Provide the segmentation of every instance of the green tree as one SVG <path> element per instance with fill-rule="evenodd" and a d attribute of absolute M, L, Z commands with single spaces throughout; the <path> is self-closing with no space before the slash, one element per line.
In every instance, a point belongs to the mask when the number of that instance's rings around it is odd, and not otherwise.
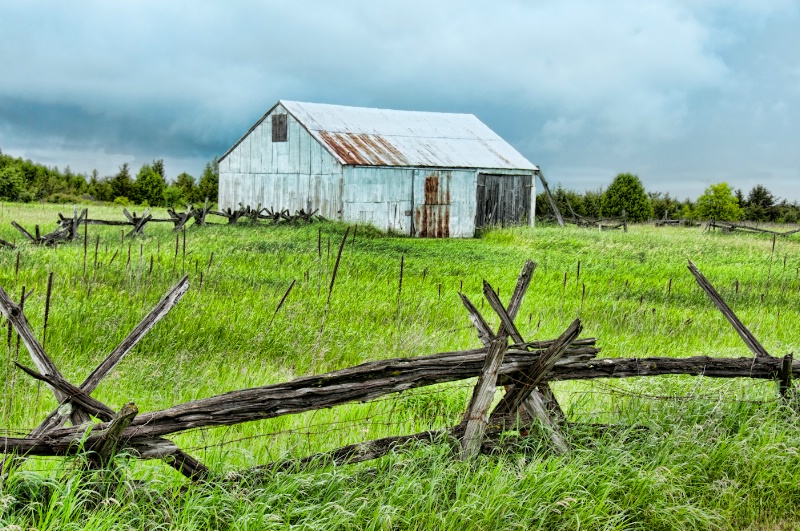
<path fill-rule="evenodd" d="M 7 201 L 18 201 L 25 198 L 23 196 L 26 190 L 24 175 L 20 168 L 12 165 L 9 165 L 0 169 L 0 200 Z"/>
<path fill-rule="evenodd" d="M 597 191 L 588 190 L 584 193 L 583 202 L 583 206 L 587 217 L 597 219 L 602 217 L 602 198 L 604 193 L 602 189 L 595 190 Z"/>
<path fill-rule="evenodd" d="M 184 201 L 183 193 L 181 189 L 174 185 L 170 185 L 165 188 L 163 194 L 163 206 L 170 207 L 175 207 L 180 205 Z"/>
<path fill-rule="evenodd" d="M 200 201 L 198 194 L 198 190 L 195 184 L 195 178 L 186 172 L 183 172 L 177 176 L 174 186 L 180 190 L 181 198 L 186 202 L 192 202 L 192 203 Z"/>
<path fill-rule="evenodd" d="M 669 193 L 655 192 L 651 192 L 647 194 L 653 207 L 653 214 L 655 218 L 660 219 L 664 218 L 665 213 L 668 213 L 670 219 L 674 219 L 681 216 L 681 206 L 679 201 L 671 197 Z"/>
<path fill-rule="evenodd" d="M 109 184 L 111 189 L 111 199 L 115 199 L 118 197 L 132 198 L 134 191 L 134 184 L 130 175 L 129 164 L 125 163 L 120 167 L 120 171 L 109 180 Z"/>
<path fill-rule="evenodd" d="M 137 175 L 136 181 L 134 187 L 134 192 L 133 199 L 138 203 L 146 203 L 151 206 L 162 206 L 164 203 L 164 191 L 166 188 L 166 183 L 164 177 L 160 174 L 149 164 L 144 164 Z"/>
<path fill-rule="evenodd" d="M 708 187 L 698 199 L 696 203 L 695 213 L 701 219 L 712 219 L 728 221 L 735 221 L 741 219 L 743 212 L 731 187 L 725 182 L 721 182 Z"/>
<path fill-rule="evenodd" d="M 628 219 L 635 222 L 649 219 L 653 217 L 653 207 L 638 176 L 630 173 L 622 173 L 617 175 L 603 195 L 601 207 L 603 216 L 621 217 L 624 211 Z"/>
<path fill-rule="evenodd" d="M 774 221 L 776 216 L 775 199 L 772 193 L 765 187 L 759 184 L 753 187 L 748 194 L 746 205 L 744 209 L 744 218 L 748 220 L 757 221 Z"/>
<path fill-rule="evenodd" d="M 206 166 L 201 176 L 198 184 L 199 200 L 204 201 L 206 197 L 212 202 L 218 202 L 219 173 L 218 162 L 216 156 L 212 161 L 206 164 Z"/>

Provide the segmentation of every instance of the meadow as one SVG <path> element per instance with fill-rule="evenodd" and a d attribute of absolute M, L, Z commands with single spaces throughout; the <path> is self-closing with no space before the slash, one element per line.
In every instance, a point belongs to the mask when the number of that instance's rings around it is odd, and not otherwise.
<path fill-rule="evenodd" d="M 389 236 L 367 227 L 350 228 L 330 298 L 331 275 L 346 226 L 330 222 L 284 227 L 244 222 L 191 228 L 175 235 L 168 224 L 148 225 L 143 238 L 125 238 L 120 228 L 89 226 L 87 239 L 48 249 L 21 243 L 17 250 L 0 249 L 0 286 L 16 299 L 33 289 L 23 308 L 35 332 L 43 341 L 48 276 L 54 274 L 44 347 L 69 381 L 80 383 L 184 274 L 189 274 L 190 290 L 92 395 L 117 410 L 131 400 L 144 412 L 234 390 L 342 368 L 375 359 L 414 356 L 481 346 L 457 295 L 461 290 L 480 306 L 483 278 L 508 299 L 525 258 L 538 264 L 516 323 L 527 340 L 556 338 L 576 316 L 583 320 L 583 337 L 596 337 L 603 357 L 749 356 L 747 348 L 697 285 L 685 265 L 692 259 L 772 356 L 797 353 L 800 346 L 800 235 L 774 240 L 770 236 L 633 225 L 627 233 L 542 225 L 492 230 L 475 239 L 427 240 Z M 118 458 L 114 464 L 119 482 L 106 485 L 69 458 L 36 458 L 13 470 L 0 483 L 0 529 L 800 529 L 800 403 L 781 401 L 774 382 L 679 376 L 552 383 L 570 422 L 564 429 L 573 451 L 559 456 L 536 433 L 525 447 L 460 462 L 447 444 L 412 446 L 370 463 L 334 467 L 325 465 L 271 473 L 256 482 L 225 483 L 230 473 L 277 460 L 306 455 L 365 440 L 455 425 L 462 418 L 474 381 L 461 382 L 389 396 L 376 401 L 223 428 L 190 431 L 171 438 L 211 468 L 218 480 L 193 486 L 163 462 Z M 13 367 L 14 361 L 32 365 L 25 349 L 4 336 L 0 427 L 5 434 L 23 436 L 57 405 L 47 389 Z M 0 238 L 22 242 L 10 221 L 51 231 L 63 206 L 2 204 L 0 208 Z M 90 218 L 124 219 L 120 208 L 90 205 Z M 275 311 L 293 280 L 295 284 L 279 311 Z"/>

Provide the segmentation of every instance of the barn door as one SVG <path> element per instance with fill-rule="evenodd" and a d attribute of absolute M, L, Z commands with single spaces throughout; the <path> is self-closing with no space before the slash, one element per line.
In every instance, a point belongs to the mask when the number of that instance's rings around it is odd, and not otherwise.
<path fill-rule="evenodd" d="M 414 179 L 413 188 L 414 205 L 413 234 L 419 237 L 428 237 L 433 238 L 450 237 L 450 191 L 451 171 L 436 170 L 427 172 L 417 173 Z"/>
<path fill-rule="evenodd" d="M 531 193 L 532 179 L 531 175 L 515 175 L 487 174 L 479 173 L 477 180 L 476 203 L 476 216 L 475 223 L 476 229 L 491 225 L 497 225 L 504 226 L 527 223 L 531 205 Z"/>

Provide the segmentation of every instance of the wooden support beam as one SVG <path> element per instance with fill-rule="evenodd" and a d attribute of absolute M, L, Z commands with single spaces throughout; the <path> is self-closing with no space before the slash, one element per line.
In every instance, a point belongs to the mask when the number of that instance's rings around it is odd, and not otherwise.
<path fill-rule="evenodd" d="M 790 390 L 792 389 L 792 382 L 793 354 L 786 354 L 783 359 L 779 376 L 779 390 L 780 396 L 784 399 L 788 398 Z"/>
<path fill-rule="evenodd" d="M 581 321 L 577 318 L 540 357 L 534 365 L 518 375 L 519 381 L 507 393 L 492 413 L 490 422 L 514 415 L 530 393 L 544 380 L 553 368 L 558 360 L 566 351 L 571 344 L 577 337 L 582 329 Z"/>
<path fill-rule="evenodd" d="M 498 296 L 489 283 L 484 280 L 483 285 L 483 291 L 484 295 L 491 307 L 497 314 L 500 319 L 501 323 L 497 336 L 506 335 L 506 337 L 510 336 L 515 343 L 525 343 L 521 335 L 516 326 L 504 307 Z"/>
<path fill-rule="evenodd" d="M 134 418 L 138 413 L 138 409 L 132 401 L 125 404 L 115 416 L 106 430 L 101 433 L 99 438 L 92 446 L 93 454 L 90 454 L 90 459 L 97 467 L 102 468 L 106 467 L 117 450 L 121 436 L 125 429 L 130 425 Z"/>
<path fill-rule="evenodd" d="M 494 398 L 498 373 L 508 346 L 507 334 L 501 333 L 492 342 L 489 348 L 481 374 L 475 387 L 463 421 L 465 425 L 464 434 L 461 443 L 460 458 L 465 459 L 470 458 L 477 454 L 480 448 L 489 418 L 488 411 Z"/>
<path fill-rule="evenodd" d="M 106 405 L 90 396 L 80 388 L 72 384 L 59 375 L 47 374 L 41 374 L 20 364 L 15 362 L 15 365 L 24 372 L 35 379 L 46 383 L 51 387 L 59 391 L 69 398 L 59 405 L 59 409 L 65 406 L 72 404 L 82 409 L 88 413 L 104 421 L 110 421 L 114 418 L 115 412 Z"/>
<path fill-rule="evenodd" d="M 190 479 L 195 480 L 203 479 L 209 475 L 209 470 L 202 463 L 174 445 L 171 441 L 161 438 L 156 438 L 147 443 L 150 447 L 145 457 L 152 458 L 160 458 Z M 94 416 L 104 421 L 113 421 L 117 414 L 109 407 L 88 395 L 81 389 L 60 377 L 49 375 L 43 375 L 16 363 L 19 368 L 34 378 L 47 383 L 69 395 L 70 402 L 80 407 Z"/>
<path fill-rule="evenodd" d="M 565 420 L 565 416 L 552 390 L 546 381 L 540 381 L 537 390 L 533 390 L 532 394 L 538 395 L 534 399 L 522 401 L 522 406 L 531 418 L 540 420 L 551 433 L 554 440 L 561 440 L 557 444 L 557 448 L 562 449 L 566 443 L 558 427 L 558 420 Z M 490 305 L 498 315 L 504 328 L 508 330 L 514 342 L 521 343 L 525 342 L 513 322 L 521 306 L 524 294 L 531 281 L 536 264 L 528 259 L 518 279 L 517 286 L 513 293 L 506 312 L 493 289 L 485 282 L 484 287 L 484 293 Z M 513 385 L 506 389 L 507 393 L 514 392 L 517 386 Z"/>
<path fill-rule="evenodd" d="M 762 358 L 767 358 L 771 357 L 767 351 L 753 335 L 743 324 L 732 310 L 722 298 L 713 286 L 691 261 L 688 261 L 688 268 L 700 286 L 729 322 L 755 356 Z"/>
<path fill-rule="evenodd" d="M 54 363 L 45 352 L 42 346 L 35 337 L 25 316 L 20 306 L 16 305 L 4 290 L 0 286 L 0 312 L 14 327 L 30 355 L 34 364 L 41 373 L 62 377 L 59 371 Z M 74 412 L 74 417 L 78 424 L 88 421 L 89 415 L 79 410 Z M 53 387 L 49 387 L 59 402 L 63 402 L 68 396 Z"/>
<path fill-rule="evenodd" d="M 484 281 L 484 294 L 500 316 L 502 324 L 490 344 L 481 373 L 475 387 L 463 421 L 465 426 L 460 455 L 462 459 L 470 458 L 479 452 L 489 419 L 488 411 L 494 398 L 498 374 L 508 347 L 509 334 L 518 343 L 525 342 L 494 291 L 488 283 Z M 514 315 L 518 311 L 527 289 L 535 266 L 529 259 L 522 268 L 512 299 L 514 306 Z M 480 334 L 488 331 L 488 326 L 472 303 L 470 314 Z M 462 302 L 467 306 L 468 299 L 462 295 Z"/>
<path fill-rule="evenodd" d="M 478 332 L 478 336 L 483 345 L 488 347 L 494 339 L 495 336 L 490 327 L 479 311 L 466 295 L 459 293 L 462 303 L 467 310 L 470 320 Z"/>
<path fill-rule="evenodd" d="M 522 402 L 523 409 L 534 419 L 543 425 L 553 444 L 559 453 L 568 453 L 570 448 L 568 443 L 558 427 L 558 423 L 554 423 L 546 404 L 543 399 L 543 395 L 536 392 L 530 392 Z"/>
<path fill-rule="evenodd" d="M 539 178 L 545 192 L 545 194 L 552 209 L 560 226 L 565 227 L 564 220 L 556 202 L 551 193 L 547 182 L 544 177 L 543 173 L 540 169 L 536 174 Z"/>
<path fill-rule="evenodd" d="M 327 452 L 314 454 L 300 459 L 291 459 L 258 466 L 228 476 L 227 481 L 234 482 L 249 481 L 260 477 L 268 473 L 283 471 L 301 470 L 310 465 L 327 464 L 338 466 L 357 463 L 380 458 L 393 451 L 413 443 L 421 443 L 434 444 L 438 442 L 452 442 L 454 438 L 459 438 L 463 433 L 463 424 L 452 428 L 425 431 L 409 435 L 393 436 L 349 445 Z"/>
<path fill-rule="evenodd" d="M 30 241 L 36 243 L 37 239 L 33 236 L 25 229 L 21 226 L 15 221 L 11 221 L 11 225 L 15 228 L 24 236 Z"/>
<path fill-rule="evenodd" d="M 189 288 L 188 276 L 184 276 L 161 300 L 128 335 L 101 363 L 84 381 L 79 387 L 87 395 L 92 393 L 100 383 L 115 367 L 162 318 L 177 304 Z M 37 437 L 63 425 L 67 417 L 61 414 L 62 408 L 58 408 L 49 414 L 47 418 L 31 432 L 30 437 Z M 40 366 L 40 372 L 48 374 L 56 374 L 51 370 L 43 370 Z M 60 403 L 64 400 L 58 397 Z"/>

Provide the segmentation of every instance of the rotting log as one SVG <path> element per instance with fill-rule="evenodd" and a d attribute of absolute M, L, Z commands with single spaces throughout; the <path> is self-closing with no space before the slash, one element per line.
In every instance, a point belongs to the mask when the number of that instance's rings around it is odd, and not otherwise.
<path fill-rule="evenodd" d="M 455 442 L 454 438 L 462 437 L 463 430 L 463 424 L 453 428 L 430 430 L 408 435 L 392 436 L 341 447 L 331 451 L 314 454 L 301 459 L 290 459 L 253 467 L 244 471 L 232 473 L 225 478 L 229 482 L 239 482 L 257 479 L 267 473 L 282 471 L 302 470 L 308 466 L 318 464 L 340 465 L 353 464 L 365 461 L 377 459 L 412 443 L 424 443 L 433 444 L 439 441 Z"/>

